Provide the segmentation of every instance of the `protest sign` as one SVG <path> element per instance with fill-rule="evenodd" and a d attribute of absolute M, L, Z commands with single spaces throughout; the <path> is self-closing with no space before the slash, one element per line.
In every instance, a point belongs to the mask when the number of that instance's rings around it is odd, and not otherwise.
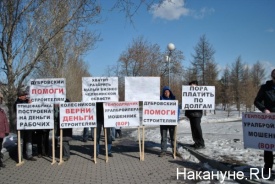
<path fill-rule="evenodd" d="M 66 128 L 72 128 L 91 127 L 96 127 L 96 103 L 86 102 L 88 103 L 80 102 L 69 102 L 65 103 L 60 103 L 60 127 L 61 129 Z"/>
<path fill-rule="evenodd" d="M 274 140 L 275 138 L 275 113 L 266 114 L 262 113 L 257 113 L 253 112 L 255 113 L 243 113 L 242 116 L 243 133 L 244 147 L 247 148 L 251 148 L 264 150 L 271 151 L 275 151 L 275 144 Z"/>
<path fill-rule="evenodd" d="M 182 86 L 182 109 L 187 110 L 214 110 L 215 108 L 215 86 Z"/>
<path fill-rule="evenodd" d="M 103 102 L 114 101 L 118 101 L 118 78 L 116 77 L 82 77 L 82 101 L 85 102 Z"/>
<path fill-rule="evenodd" d="M 125 77 L 125 101 L 135 101 L 154 100 L 159 100 L 160 98 L 160 78 L 158 77 Z"/>
<path fill-rule="evenodd" d="M 53 129 L 54 125 L 53 109 L 53 105 L 51 104 L 17 104 L 17 129 L 19 130 L 32 129 Z"/>
<path fill-rule="evenodd" d="M 104 103 L 104 127 L 137 127 L 140 125 L 139 110 L 139 102 L 107 102 L 109 103 Z"/>
<path fill-rule="evenodd" d="M 176 100 L 164 100 L 160 101 L 144 101 L 143 104 L 143 115 L 142 124 L 145 125 L 177 125 L 178 119 L 178 101 Z"/>
<path fill-rule="evenodd" d="M 50 79 L 31 79 L 29 83 L 30 88 L 29 91 L 30 101 L 31 99 L 32 103 L 51 103 L 51 104 L 63 102 L 66 100 L 66 80 L 62 78 L 54 78 Z"/>

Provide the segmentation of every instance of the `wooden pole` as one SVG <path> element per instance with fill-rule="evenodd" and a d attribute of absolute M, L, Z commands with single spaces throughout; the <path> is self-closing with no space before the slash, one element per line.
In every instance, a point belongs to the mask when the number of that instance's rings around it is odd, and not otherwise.
<path fill-rule="evenodd" d="M 142 156 L 141 143 L 140 131 L 140 127 L 138 127 L 138 136 L 139 144 L 139 148 L 140 162 L 142 160 Z"/>
<path fill-rule="evenodd" d="M 56 163 L 55 154 L 55 140 L 54 129 L 53 127 L 52 134 L 52 161 L 51 165 L 55 164 Z"/>
<path fill-rule="evenodd" d="M 97 127 L 95 127 L 94 130 L 94 163 L 96 164 L 97 163 L 96 160 L 97 154 L 96 156 L 97 150 L 96 151 L 97 145 Z"/>
<path fill-rule="evenodd" d="M 104 128 L 105 140 L 105 148 L 106 152 L 105 150 L 106 154 L 106 164 L 108 161 L 108 147 L 107 143 L 108 145 L 107 136 L 107 132 L 106 128 Z"/>
<path fill-rule="evenodd" d="M 143 128 L 142 135 L 142 153 L 143 151 L 142 158 L 143 162 L 144 160 L 144 151 L 145 153 L 144 149 L 145 145 L 144 146 L 145 139 L 145 135 L 144 137 L 145 131 L 145 126 L 143 126 L 142 130 Z"/>
<path fill-rule="evenodd" d="M 60 129 L 60 160 L 58 165 L 60 165 L 64 162 L 63 157 L 63 129 Z"/>
<path fill-rule="evenodd" d="M 23 160 L 22 162 L 22 158 L 21 145 L 21 139 L 20 130 L 18 130 L 18 135 L 17 140 L 18 144 L 17 142 L 18 146 L 18 164 L 17 162 L 16 166 L 20 166 L 25 163 L 24 162 Z"/>

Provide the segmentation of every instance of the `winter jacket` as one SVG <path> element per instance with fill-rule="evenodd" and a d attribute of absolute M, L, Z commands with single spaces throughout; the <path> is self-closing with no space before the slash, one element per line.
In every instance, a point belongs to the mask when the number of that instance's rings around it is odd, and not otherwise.
<path fill-rule="evenodd" d="M 260 111 L 265 112 L 263 111 L 267 109 L 271 112 L 275 112 L 275 85 L 272 80 L 268 80 L 270 81 L 266 81 L 266 84 L 262 85 L 254 101 L 254 104 Z"/>
<path fill-rule="evenodd" d="M 168 86 L 164 86 L 162 91 L 162 95 L 160 96 L 160 100 L 176 100 L 176 98 L 174 94 L 172 92 Z M 168 99 L 164 94 L 164 93 L 167 89 L 168 90 L 170 91 L 170 95 Z M 178 119 L 179 121 L 180 109 L 180 108 L 178 108 Z"/>
<path fill-rule="evenodd" d="M 0 138 L 4 138 L 6 133 L 10 133 L 8 132 L 10 131 L 8 121 L 5 113 L 3 109 L 0 108 Z"/>
<path fill-rule="evenodd" d="M 97 123 L 104 123 L 104 113 L 103 102 L 99 102 L 97 103 L 96 104 L 96 115 Z"/>
<path fill-rule="evenodd" d="M 202 116 L 202 110 L 185 110 L 185 116 L 189 118 L 189 119 L 192 118 L 201 118 Z"/>

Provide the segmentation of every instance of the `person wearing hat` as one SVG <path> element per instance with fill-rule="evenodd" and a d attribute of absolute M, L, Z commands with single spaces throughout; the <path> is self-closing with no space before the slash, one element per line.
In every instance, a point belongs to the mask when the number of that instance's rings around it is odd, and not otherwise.
<path fill-rule="evenodd" d="M 271 73 L 271 76 L 272 80 L 270 80 L 266 81 L 266 83 L 262 85 L 258 92 L 258 93 L 254 101 L 254 105 L 261 111 L 266 114 L 273 113 L 275 113 L 275 69 L 273 69 Z M 271 171 L 274 163 L 274 159 L 273 152 L 271 151 L 265 150 L 264 153 L 264 169 L 263 173 L 266 174 L 270 174 L 270 172 L 274 173 L 274 171 Z"/>
<path fill-rule="evenodd" d="M 3 157 L 3 154 L 1 153 L 3 140 L 5 136 L 7 136 L 9 133 L 9 125 L 6 115 L 5 111 L 0 107 L 0 168 L 4 168 L 5 166 L 2 161 Z M 3 96 L 2 97 L 3 99 Z"/>
<path fill-rule="evenodd" d="M 33 157 L 32 148 L 32 135 L 33 131 L 31 130 L 24 130 L 23 132 L 22 130 L 23 144 L 23 153 L 27 154 L 26 155 L 26 159 L 31 161 L 35 161 L 37 160 Z M 23 91 L 19 91 L 17 94 L 18 97 L 15 103 L 14 104 L 14 112 L 17 112 L 17 104 L 26 104 L 30 102 L 28 98 L 27 100 L 27 92 Z"/>

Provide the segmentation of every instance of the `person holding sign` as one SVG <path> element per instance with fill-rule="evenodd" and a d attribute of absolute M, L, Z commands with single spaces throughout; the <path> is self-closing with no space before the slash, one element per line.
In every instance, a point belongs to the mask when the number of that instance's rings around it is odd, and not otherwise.
<path fill-rule="evenodd" d="M 63 131 L 62 145 L 63 155 L 63 159 L 64 161 L 68 161 L 70 158 L 70 142 L 72 139 L 72 128 L 64 128 Z M 58 104 L 54 109 L 54 118 L 57 125 L 57 127 L 56 136 L 59 137 L 60 135 L 60 108 Z M 70 102 L 67 98 L 65 101 L 66 102 Z M 56 147 L 58 146 L 56 145 L 55 145 Z"/>
<path fill-rule="evenodd" d="M 162 157 L 166 155 L 167 149 L 167 134 L 169 130 L 169 133 L 171 141 L 172 150 L 175 150 L 173 149 L 174 145 L 174 141 L 176 141 L 174 136 L 175 132 L 175 129 L 176 125 L 160 125 L 161 143 L 161 152 L 159 156 L 160 157 Z M 170 89 L 169 87 L 165 86 L 162 91 L 162 96 L 160 96 L 160 100 L 176 100 L 175 96 L 174 95 Z M 181 155 L 177 150 L 176 152 L 176 156 L 181 157 Z M 177 149 L 177 143 L 176 145 L 176 151 Z"/>
<path fill-rule="evenodd" d="M 6 115 L 5 111 L 1 108 L 0 109 L 0 167 L 4 168 L 5 166 L 2 161 L 4 155 L 1 153 L 2 147 L 3 139 L 6 135 L 7 137 L 9 133 L 9 125 Z"/>
<path fill-rule="evenodd" d="M 103 104 L 102 102 L 98 102 L 97 104 L 96 102 L 96 111 L 97 127 L 96 126 L 97 133 L 96 131 L 97 136 L 96 138 L 97 144 L 96 155 L 98 158 L 99 152 L 99 147 L 101 132 L 103 126 L 104 129 L 104 113 Z M 108 155 L 109 157 L 113 157 L 113 155 L 111 151 L 112 143 L 111 131 L 110 128 L 107 128 L 107 142 L 108 146 L 107 147 L 108 151 Z"/>
<path fill-rule="evenodd" d="M 275 112 L 275 69 L 273 69 L 273 71 L 271 73 L 272 80 L 270 80 L 266 81 L 266 84 L 262 85 L 254 101 L 254 105 L 261 111 L 266 114 L 273 113 Z M 265 149 L 264 154 L 264 163 L 265 161 L 264 170 L 264 174 L 269 174 L 270 170 L 272 170 L 273 165 L 274 163 L 273 152 L 271 151 L 266 151 Z"/>
<path fill-rule="evenodd" d="M 185 116 L 189 118 L 190 122 L 191 129 L 193 141 L 196 142 L 192 145 L 190 146 L 194 148 L 195 149 L 201 149 L 205 148 L 205 145 L 202 133 L 201 125 L 202 111 L 203 110 L 186 110 L 185 112 Z M 198 81 L 195 80 L 195 81 L 190 82 L 189 85 L 193 86 L 197 86 L 198 85 Z"/>
<path fill-rule="evenodd" d="M 23 152 L 26 153 L 26 159 L 30 161 L 36 161 L 36 160 L 33 156 L 32 145 L 32 141 L 33 131 L 31 130 L 24 130 L 23 132 L 22 130 L 23 136 Z M 17 112 L 17 104 L 27 104 L 31 102 L 29 101 L 31 100 L 27 99 L 27 93 L 24 91 L 19 91 L 17 95 L 18 97 L 15 103 L 14 104 L 14 111 Z"/>

